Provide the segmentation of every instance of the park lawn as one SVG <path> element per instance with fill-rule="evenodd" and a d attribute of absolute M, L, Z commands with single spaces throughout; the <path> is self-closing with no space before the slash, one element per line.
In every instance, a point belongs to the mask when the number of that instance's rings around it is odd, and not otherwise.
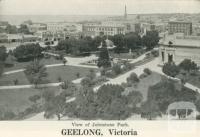
<path fill-rule="evenodd" d="M 23 69 L 28 65 L 29 65 L 31 61 L 27 62 L 16 62 L 16 60 L 13 67 L 8 67 L 4 68 L 4 72 L 15 70 L 19 69 Z M 53 57 L 49 58 L 42 58 L 40 61 L 40 63 L 45 65 L 58 64 L 62 63 L 62 60 L 58 60 Z"/>
<path fill-rule="evenodd" d="M 0 79 L 0 86 L 5 86 L 14 85 L 14 80 L 18 79 L 16 80 L 18 80 L 18 85 L 26 85 L 30 84 L 24 73 L 25 72 L 19 72 L 15 73 L 6 75 L 2 75 L 2 77 Z"/>
<path fill-rule="evenodd" d="M 199 88 L 200 88 L 200 71 L 198 71 L 198 73 L 197 71 L 195 75 L 193 75 L 189 74 L 185 76 L 186 82 L 187 82 Z M 180 79 L 183 77 L 180 75 L 175 76 Z"/>
<path fill-rule="evenodd" d="M 62 80 L 63 81 L 72 81 L 76 79 L 78 79 L 78 77 L 76 75 L 78 72 L 80 75 L 79 79 L 80 78 L 85 76 L 90 73 L 88 72 L 92 69 L 91 68 L 76 67 L 72 66 L 59 66 L 55 67 L 52 67 L 47 69 L 48 74 L 48 78 L 46 79 L 50 80 L 48 81 L 52 83 L 54 82 L 58 82 L 58 78 L 59 76 Z M 93 69 L 96 73 L 98 70 L 99 69 Z"/>
<path fill-rule="evenodd" d="M 0 89 L 0 108 L 3 109 L 14 112 L 14 113 L 18 113 L 23 111 L 27 108 L 31 106 L 33 104 L 30 100 L 29 102 L 29 97 L 37 94 L 39 95 L 46 90 L 60 91 L 58 87 L 48 87 L 50 88 L 37 89 L 33 88 L 15 89 L 8 89 L 4 90 Z"/>
<path fill-rule="evenodd" d="M 165 78 L 165 77 L 155 72 L 152 72 L 152 74 L 147 76 L 147 77 L 140 79 L 140 80 L 139 84 L 135 87 L 135 90 L 140 92 L 143 96 L 143 101 L 146 101 L 147 100 L 148 92 L 149 87 L 154 85 L 158 83 Z"/>
<path fill-rule="evenodd" d="M 62 81 L 72 81 L 76 79 L 78 79 L 76 75 L 78 72 L 80 75 L 80 77 L 82 77 L 86 76 L 89 72 L 90 68 L 77 67 L 71 66 L 57 66 L 55 67 L 47 68 L 47 71 L 48 75 L 42 83 L 44 84 L 47 83 L 55 83 L 59 82 L 58 79 L 58 77 L 61 77 L 62 79 Z M 27 78 L 24 72 L 18 72 L 13 74 L 3 75 L 0 79 L 0 86 L 7 86 L 14 85 L 14 80 L 18 79 L 18 84 L 16 85 L 26 85 L 30 84 L 30 83 Z M 93 69 L 96 71 L 97 71 L 97 69 Z"/>

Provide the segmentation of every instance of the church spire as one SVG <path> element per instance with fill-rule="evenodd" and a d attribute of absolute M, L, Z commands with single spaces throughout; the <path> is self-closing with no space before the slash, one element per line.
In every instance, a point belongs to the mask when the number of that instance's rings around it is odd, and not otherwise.
<path fill-rule="evenodd" d="M 124 18 L 127 19 L 127 9 L 125 4 L 125 7 Z"/>

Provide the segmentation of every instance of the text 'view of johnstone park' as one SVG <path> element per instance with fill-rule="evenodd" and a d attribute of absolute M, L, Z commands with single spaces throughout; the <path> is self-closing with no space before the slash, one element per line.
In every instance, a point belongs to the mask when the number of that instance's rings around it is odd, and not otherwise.
<path fill-rule="evenodd" d="M 124 3 L 121 7 L 119 15 L 78 15 L 74 16 L 62 15 L 0 15 L 0 120 L 50 121 L 65 120 L 171 120 L 200 120 L 200 13 L 167 13 L 131 13 L 132 5 Z"/>

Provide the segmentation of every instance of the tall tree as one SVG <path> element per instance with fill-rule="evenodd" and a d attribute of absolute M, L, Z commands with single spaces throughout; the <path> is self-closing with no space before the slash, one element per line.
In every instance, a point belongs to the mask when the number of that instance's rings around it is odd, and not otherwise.
<path fill-rule="evenodd" d="M 2 46 L 0 46 L 0 61 L 3 61 L 4 62 L 7 56 L 6 49 L 6 47 Z"/>
<path fill-rule="evenodd" d="M 162 70 L 165 74 L 169 76 L 174 77 L 179 74 L 180 70 L 178 66 L 175 66 L 177 65 L 173 62 L 169 63 L 171 62 L 164 64 L 163 68 L 162 69 Z"/>
<path fill-rule="evenodd" d="M 5 31 L 9 34 L 17 34 L 18 31 L 16 26 L 8 24 L 6 28 L 5 27 Z"/>
<path fill-rule="evenodd" d="M 42 50 L 43 50 L 40 46 L 39 44 L 29 44 L 25 45 L 21 45 L 14 50 L 14 55 L 18 61 L 28 61 L 38 58 L 42 56 Z"/>
<path fill-rule="evenodd" d="M 46 99 L 45 104 L 45 112 L 44 117 L 49 118 L 54 117 L 52 116 L 56 115 L 59 121 L 61 118 L 62 113 L 63 114 L 66 103 L 66 98 L 64 96 L 58 95 L 56 97 L 55 95 L 52 99 L 47 101 Z"/>
<path fill-rule="evenodd" d="M 40 64 L 41 63 L 37 60 L 34 60 L 34 61 L 30 63 L 31 64 L 27 66 L 25 72 L 23 73 L 25 73 L 27 77 L 30 82 L 31 83 L 35 85 L 36 86 L 44 81 L 44 80 L 47 76 L 48 75 L 46 71 L 46 67 L 45 69 L 44 65 Z"/>
<path fill-rule="evenodd" d="M 156 46 L 158 45 L 159 39 L 159 35 L 157 31 L 148 31 L 146 35 L 142 38 L 142 41 L 144 45 L 147 49 L 147 50 L 151 50 L 152 49 Z"/>
<path fill-rule="evenodd" d="M 101 50 L 100 48 L 100 52 L 97 65 L 99 67 L 107 68 L 111 66 L 111 64 L 108 50 L 106 46 L 106 44 L 104 40 L 103 43 Z"/>
<path fill-rule="evenodd" d="M 179 65 L 180 68 L 184 70 L 189 72 L 189 71 L 193 70 L 194 71 L 198 70 L 197 64 L 193 61 L 190 60 L 190 59 L 186 59 L 182 61 Z"/>
<path fill-rule="evenodd" d="M 27 34 L 31 34 L 27 26 L 28 25 L 21 24 L 19 29 L 18 30 L 19 33 Z"/>

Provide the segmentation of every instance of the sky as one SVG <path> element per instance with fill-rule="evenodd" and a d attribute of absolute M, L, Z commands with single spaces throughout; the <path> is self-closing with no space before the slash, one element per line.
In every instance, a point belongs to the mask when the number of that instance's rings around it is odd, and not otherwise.
<path fill-rule="evenodd" d="M 200 0 L 0 0 L 0 15 L 120 15 L 124 13 L 124 5 L 127 5 L 127 10 L 128 14 L 149 13 L 200 13 Z"/>

